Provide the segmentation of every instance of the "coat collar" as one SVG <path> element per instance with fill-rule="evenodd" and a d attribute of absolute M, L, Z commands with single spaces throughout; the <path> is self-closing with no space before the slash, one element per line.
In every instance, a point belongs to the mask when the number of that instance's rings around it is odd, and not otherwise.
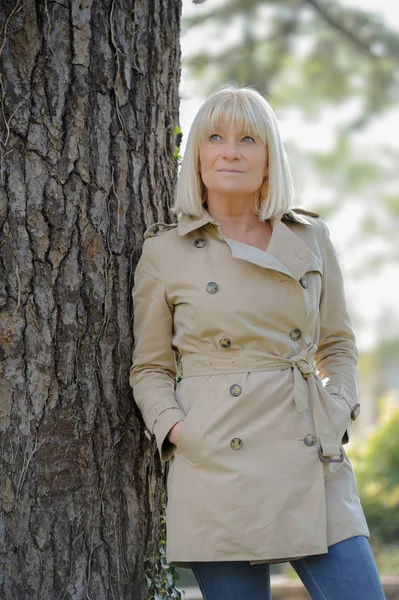
<path fill-rule="evenodd" d="M 202 216 L 193 216 L 185 214 L 184 213 L 180 216 L 177 229 L 180 236 L 183 236 L 195 230 L 205 226 L 206 224 L 211 223 L 217 226 L 217 223 L 204 208 L 201 215 Z"/>
<path fill-rule="evenodd" d="M 204 208 L 200 216 L 192 216 L 185 214 L 181 215 L 178 222 L 178 235 L 183 236 L 210 223 L 216 226 L 218 225 L 205 208 Z M 305 225 L 312 225 L 311 221 L 304 216 L 290 209 L 284 213 L 276 216 L 271 219 L 272 228 L 276 223 L 283 220 L 294 222 Z"/>
<path fill-rule="evenodd" d="M 286 223 L 286 221 L 300 224 L 306 226 L 312 226 L 312 222 L 303 215 L 297 213 L 291 210 L 276 216 L 270 220 L 273 231 L 272 237 L 268 246 L 267 253 L 273 256 L 281 263 L 297 281 L 308 271 L 315 270 L 322 272 L 321 260 L 315 256 L 308 246 Z M 213 224 L 218 229 L 219 225 L 204 208 L 201 216 L 195 217 L 184 214 L 182 214 L 179 220 L 177 229 L 180 236 L 183 236 L 202 227 L 209 224 Z"/>

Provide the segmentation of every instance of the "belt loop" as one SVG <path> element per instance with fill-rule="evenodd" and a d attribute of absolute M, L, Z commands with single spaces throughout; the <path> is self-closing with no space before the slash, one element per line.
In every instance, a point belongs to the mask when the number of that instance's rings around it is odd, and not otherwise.
<path fill-rule="evenodd" d="M 318 451 L 319 458 L 321 462 L 326 463 L 342 463 L 344 460 L 344 455 L 342 447 L 340 448 L 340 452 L 339 457 L 334 458 L 334 455 L 329 455 L 329 453 L 325 451 L 320 441 L 320 445 Z M 327 454 L 327 456 L 324 455 Z"/>
<path fill-rule="evenodd" d="M 344 455 L 342 445 L 338 439 L 334 426 L 327 412 L 324 408 L 322 403 L 323 391 L 318 388 L 323 386 L 314 374 L 309 380 L 310 393 L 312 400 L 312 410 L 316 433 L 319 443 L 318 455 L 322 463 L 342 463 L 344 460 Z"/>

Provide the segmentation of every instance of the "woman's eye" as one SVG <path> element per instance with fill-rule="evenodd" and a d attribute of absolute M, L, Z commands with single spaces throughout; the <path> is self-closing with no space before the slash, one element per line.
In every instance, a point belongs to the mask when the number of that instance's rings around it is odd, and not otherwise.
<path fill-rule="evenodd" d="M 248 142 L 255 142 L 254 138 L 253 138 L 250 136 L 244 136 L 242 139 L 243 141 Z"/>
<path fill-rule="evenodd" d="M 210 141 L 217 141 L 221 139 L 221 136 L 217 134 L 213 134 L 209 136 Z"/>

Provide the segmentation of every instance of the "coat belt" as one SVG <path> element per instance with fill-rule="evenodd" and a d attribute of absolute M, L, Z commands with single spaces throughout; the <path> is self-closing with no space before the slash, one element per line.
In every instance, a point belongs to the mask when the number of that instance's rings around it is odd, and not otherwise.
<path fill-rule="evenodd" d="M 319 445 L 319 457 L 322 462 L 342 462 L 344 457 L 342 445 L 329 414 L 327 404 L 334 401 L 328 394 L 316 372 L 313 360 L 317 348 L 316 344 L 309 344 L 296 355 L 289 358 L 264 354 L 254 350 L 230 350 L 226 353 L 218 352 L 203 354 L 187 354 L 181 358 L 183 377 L 222 374 L 226 374 L 293 369 L 294 383 L 294 400 L 299 413 L 304 412 L 308 408 L 310 399 L 316 435 Z"/>

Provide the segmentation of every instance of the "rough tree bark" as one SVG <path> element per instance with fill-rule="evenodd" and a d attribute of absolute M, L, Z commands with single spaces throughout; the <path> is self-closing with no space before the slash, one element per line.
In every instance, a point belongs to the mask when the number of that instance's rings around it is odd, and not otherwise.
<path fill-rule="evenodd" d="M 149 541 L 156 541 L 163 477 L 153 444 L 145 438 L 128 382 L 132 351 L 131 296 L 133 270 L 140 254 L 144 228 L 156 220 L 167 220 L 175 177 L 174 130 L 178 120 L 178 105 L 180 0 L 2 0 L 0 4 L 0 557 L 0 596 L 1 600 L 142 599 L 144 587 L 143 557 Z"/>

